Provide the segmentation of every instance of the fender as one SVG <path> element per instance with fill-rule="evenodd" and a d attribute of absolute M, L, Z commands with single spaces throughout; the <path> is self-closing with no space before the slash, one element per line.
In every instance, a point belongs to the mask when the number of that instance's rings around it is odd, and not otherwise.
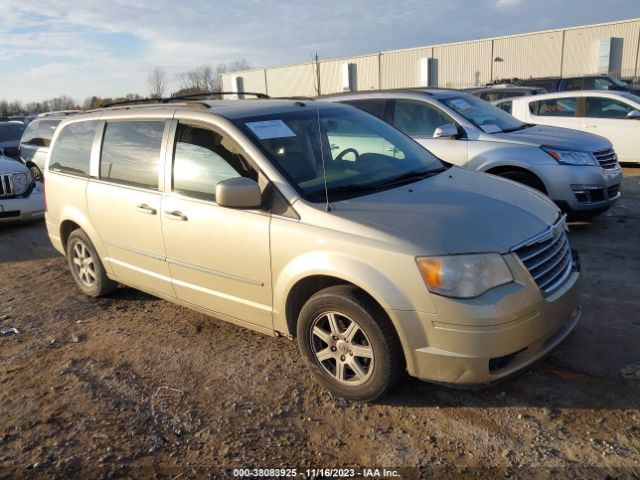
<path fill-rule="evenodd" d="M 404 291 L 391 281 L 388 274 L 354 256 L 337 252 L 321 251 L 308 253 L 294 258 L 285 265 L 274 280 L 273 289 L 274 307 L 273 311 L 274 329 L 282 332 L 295 333 L 289 331 L 286 319 L 286 303 L 288 295 L 294 285 L 302 279 L 316 275 L 322 275 L 337 278 L 353 284 L 365 291 L 372 297 L 386 310 L 416 310 L 435 311 L 435 307 L 426 292 L 419 297 L 428 305 L 418 306 L 411 302 L 409 295 L 415 296 L 417 289 L 426 289 L 415 265 L 410 265 L 411 273 L 401 265 L 397 266 L 397 275 L 401 278 L 412 278 L 408 275 L 413 274 L 416 278 L 416 290 L 404 288 Z"/>

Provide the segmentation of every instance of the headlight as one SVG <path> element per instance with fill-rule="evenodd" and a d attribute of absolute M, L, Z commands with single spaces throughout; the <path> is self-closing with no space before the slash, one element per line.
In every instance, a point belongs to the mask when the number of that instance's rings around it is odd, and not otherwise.
<path fill-rule="evenodd" d="M 20 195 L 26 192 L 31 182 L 31 177 L 30 173 L 14 173 L 10 176 L 10 180 L 12 188 L 13 195 Z"/>
<path fill-rule="evenodd" d="M 591 166 L 600 164 L 598 162 L 592 154 L 588 152 L 572 151 L 551 147 L 542 147 L 542 149 L 560 163 L 570 165 L 587 165 Z"/>
<path fill-rule="evenodd" d="M 490 289 L 513 281 L 512 275 L 501 254 L 490 254 L 458 255 L 432 257 L 421 257 L 417 259 L 418 266 L 429 290 L 434 293 L 448 297 L 463 298 L 477 297 Z"/>

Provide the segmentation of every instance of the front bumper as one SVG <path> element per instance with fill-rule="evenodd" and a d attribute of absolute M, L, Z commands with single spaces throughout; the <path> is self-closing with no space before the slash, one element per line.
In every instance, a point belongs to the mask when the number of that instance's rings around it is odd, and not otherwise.
<path fill-rule="evenodd" d="M 45 213 L 44 208 L 44 200 L 40 184 L 37 184 L 36 186 L 28 197 L 18 197 L 4 198 L 0 197 L 0 224 L 7 223 L 36 221 L 43 218 Z"/>
<path fill-rule="evenodd" d="M 438 313 L 434 314 L 412 311 L 388 311 L 398 328 L 406 356 L 409 374 L 424 380 L 442 383 L 465 385 L 490 383 L 513 374 L 547 355 L 574 329 L 581 315 L 581 310 L 578 304 L 580 279 L 579 262 L 574 258 L 574 268 L 569 277 L 559 289 L 547 297 L 543 296 L 528 272 L 512 268 L 516 282 L 492 290 L 478 298 L 469 300 L 458 300 L 439 297 L 435 298 Z"/>
<path fill-rule="evenodd" d="M 620 197 L 620 188 L 623 177 L 622 169 L 618 163 L 615 168 L 605 169 L 599 166 L 575 166 L 554 164 L 556 165 L 543 165 L 536 167 L 541 170 L 538 175 L 545 180 L 548 196 L 565 211 L 572 213 L 589 212 L 599 212 L 604 211 L 614 204 Z"/>

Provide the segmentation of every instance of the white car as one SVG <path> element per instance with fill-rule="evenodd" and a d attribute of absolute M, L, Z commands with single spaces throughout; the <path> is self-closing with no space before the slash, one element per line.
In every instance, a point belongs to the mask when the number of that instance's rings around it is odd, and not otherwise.
<path fill-rule="evenodd" d="M 575 129 L 603 136 L 610 140 L 620 162 L 640 163 L 640 97 L 628 92 L 592 90 L 593 91 L 570 91 L 502 100 L 494 103 L 525 123 L 548 125 Z"/>
<path fill-rule="evenodd" d="M 28 168 L 19 162 L 5 156 L 0 151 L 0 224 L 22 221 L 33 221 L 43 218 L 45 209 L 43 194 L 41 190 L 41 184 L 34 182 L 31 173 Z"/>

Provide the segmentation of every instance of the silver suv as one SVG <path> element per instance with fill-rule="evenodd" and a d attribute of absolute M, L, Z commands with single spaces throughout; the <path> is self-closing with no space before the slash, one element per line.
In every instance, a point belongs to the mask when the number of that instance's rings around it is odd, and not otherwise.
<path fill-rule="evenodd" d="M 504 179 L 446 165 L 402 133 L 377 118 L 350 107 L 333 103 L 275 100 L 205 101 L 105 109 L 65 119 L 55 134 L 46 168 L 47 230 L 54 247 L 67 256 L 71 273 L 80 290 L 91 297 L 107 294 L 122 283 L 250 329 L 279 337 L 297 338 L 300 351 L 315 377 L 332 392 L 350 399 L 371 400 L 384 393 L 405 371 L 424 380 L 461 384 L 492 382 L 520 370 L 551 351 L 574 328 L 580 316 L 578 301 L 579 267 L 568 241 L 563 217 L 555 205 L 539 193 Z"/>
<path fill-rule="evenodd" d="M 575 217 L 591 217 L 606 211 L 619 199 L 623 173 L 610 141 L 602 137 L 583 132 L 555 127 L 533 125 L 524 123 L 496 107 L 472 95 L 452 90 L 422 89 L 409 89 L 345 94 L 322 97 L 328 100 L 350 104 L 383 119 L 413 138 L 438 157 L 450 163 L 508 178 L 536 189 L 546 194 L 569 215 Z"/>

